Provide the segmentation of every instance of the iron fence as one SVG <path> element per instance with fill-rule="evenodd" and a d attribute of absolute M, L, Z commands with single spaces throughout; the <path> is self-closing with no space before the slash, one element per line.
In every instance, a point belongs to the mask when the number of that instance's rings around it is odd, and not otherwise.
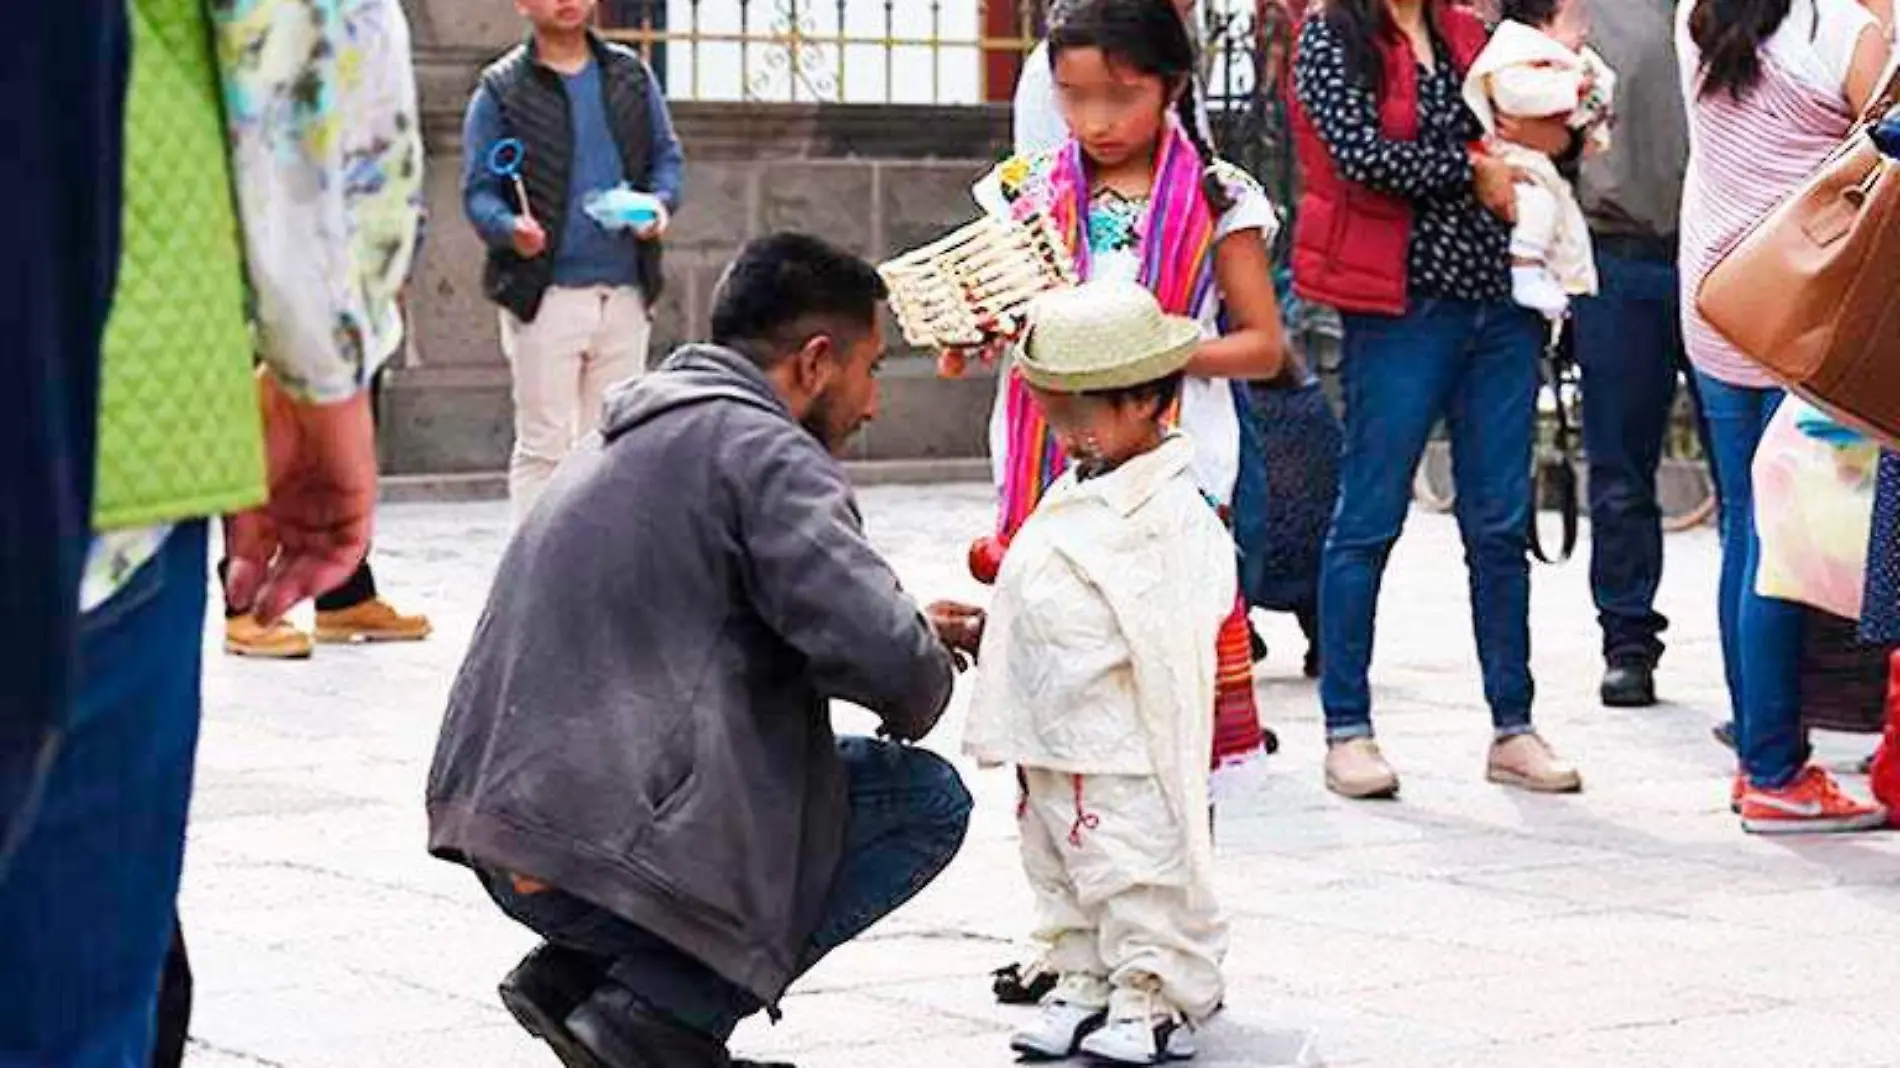
<path fill-rule="evenodd" d="M 1297 12 L 1284 0 L 1241 0 L 1227 4 L 1202 0 L 1203 51 L 1202 79 L 1208 96 L 1210 120 L 1221 155 L 1249 172 L 1266 187 L 1274 203 L 1288 209 L 1296 202 L 1297 180 L 1283 94 Z"/>
<path fill-rule="evenodd" d="M 1043 26 L 1043 0 L 610 0 L 601 8 L 604 34 L 640 47 L 675 98 L 780 102 L 971 104 L 1007 99 L 1024 55 L 1034 47 Z"/>
<path fill-rule="evenodd" d="M 1043 33 L 1051 0 L 607 0 L 600 10 L 604 34 L 639 47 L 676 99 L 852 103 L 978 104 L 1008 101 L 1025 57 Z M 1204 33 L 1204 76 L 1214 98 L 1213 108 L 1230 137 L 1245 143 L 1274 121 L 1273 108 L 1260 97 L 1271 96 L 1290 21 L 1285 0 L 1199 0 L 1199 17 Z"/>

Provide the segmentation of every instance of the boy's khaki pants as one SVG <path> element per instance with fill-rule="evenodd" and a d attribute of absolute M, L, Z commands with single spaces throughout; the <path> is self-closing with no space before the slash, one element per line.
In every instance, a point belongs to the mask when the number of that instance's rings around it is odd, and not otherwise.
<path fill-rule="evenodd" d="M 516 523 L 528 514 L 562 459 L 601 422 L 604 397 L 612 386 L 645 373 L 652 322 L 641 292 L 633 287 L 599 287 L 577 288 L 551 287 L 533 321 L 525 324 L 505 309 L 500 313 L 502 347 L 512 371 L 515 437 L 509 472 L 509 494 Z"/>

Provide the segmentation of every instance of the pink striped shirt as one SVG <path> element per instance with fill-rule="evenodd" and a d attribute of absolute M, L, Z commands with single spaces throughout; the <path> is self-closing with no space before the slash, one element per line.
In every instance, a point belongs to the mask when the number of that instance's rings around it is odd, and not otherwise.
<path fill-rule="evenodd" d="M 1708 272 L 1761 218 L 1801 185 L 1842 141 L 1854 120 L 1840 88 L 1829 94 L 1794 73 L 1765 49 L 1762 80 L 1738 102 L 1727 92 L 1691 97 L 1689 111 L 1692 147 L 1681 216 L 1681 315 L 1687 354 L 1698 370 L 1729 384 L 1760 389 L 1776 382 L 1707 324 L 1696 308 L 1695 295 Z M 1695 62 L 1690 52 L 1684 52 L 1683 63 Z"/>

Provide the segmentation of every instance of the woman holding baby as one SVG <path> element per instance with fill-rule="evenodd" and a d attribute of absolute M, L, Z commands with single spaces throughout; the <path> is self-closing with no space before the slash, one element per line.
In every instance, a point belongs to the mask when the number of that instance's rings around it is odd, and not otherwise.
<path fill-rule="evenodd" d="M 1574 200 L 1550 166 L 1527 157 L 1575 154 L 1594 135 L 1580 109 L 1604 80 L 1576 49 L 1575 0 L 1539 5 L 1498 53 L 1478 16 L 1445 0 L 1329 0 L 1308 14 L 1295 52 L 1292 119 L 1305 185 L 1292 258 L 1299 295 L 1341 309 L 1345 326 L 1342 372 L 1346 410 L 1340 498 L 1324 556 L 1320 586 L 1322 694 L 1329 740 L 1327 786 L 1347 798 L 1391 797 L 1400 781 L 1375 742 L 1368 677 L 1380 580 L 1410 503 L 1412 474 L 1437 422 L 1449 425 L 1479 656 L 1494 732 L 1485 774 L 1493 782 L 1547 793 L 1576 791 L 1582 778 L 1533 729 L 1529 658 L 1527 533 L 1532 513 L 1532 465 L 1539 352 L 1565 297 L 1587 291 L 1587 235 L 1579 262 L 1570 229 Z M 1502 91 L 1527 63 L 1542 107 L 1520 112 Z"/>

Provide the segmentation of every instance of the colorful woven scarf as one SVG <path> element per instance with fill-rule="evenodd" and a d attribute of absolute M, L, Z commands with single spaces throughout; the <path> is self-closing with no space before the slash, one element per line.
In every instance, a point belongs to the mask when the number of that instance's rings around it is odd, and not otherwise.
<path fill-rule="evenodd" d="M 1164 312 L 1197 319 L 1214 286 L 1213 247 L 1216 221 L 1202 192 L 1202 159 L 1177 120 L 1169 118 L 1148 207 L 1139 226 L 1140 283 L 1154 293 Z M 1006 544 L 1068 463 L 1019 375 L 1011 371 L 1006 382 L 1007 453 L 999 511 L 998 536 Z M 1060 150 L 1045 177 L 1033 178 L 1013 205 L 1018 216 L 1047 211 L 1067 239 L 1080 279 L 1092 277 L 1092 257 L 1088 239 L 1091 193 L 1082 147 L 1072 138 Z"/>
<path fill-rule="evenodd" d="M 1203 160 L 1180 124 L 1170 116 L 1147 209 L 1138 228 L 1141 284 L 1154 293 L 1164 312 L 1197 319 L 1214 287 L 1213 251 L 1216 222 L 1202 189 Z M 1005 546 L 1067 464 L 1067 459 L 1020 376 L 1012 371 L 1006 379 L 1006 454 L 996 540 Z M 1264 739 L 1254 695 L 1250 638 L 1244 598 L 1237 595 L 1234 608 L 1222 626 L 1217 646 L 1217 680 L 1212 768 L 1216 771 L 1246 763 L 1262 754 Z M 1041 188 L 1026 188 L 1014 205 L 1019 216 L 1047 210 L 1067 240 L 1081 279 L 1093 276 L 1088 234 L 1091 192 L 1081 145 L 1071 138 L 1061 149 Z"/>

